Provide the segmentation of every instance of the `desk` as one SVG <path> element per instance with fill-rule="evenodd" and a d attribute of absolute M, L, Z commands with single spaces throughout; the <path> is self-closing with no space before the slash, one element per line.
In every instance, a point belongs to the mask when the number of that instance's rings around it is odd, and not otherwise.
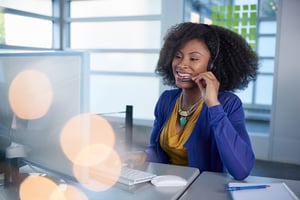
<path fill-rule="evenodd" d="M 122 184 L 118 183 L 114 185 L 114 187 L 102 192 L 92 192 L 84 188 L 77 183 L 72 182 L 72 184 L 81 189 L 85 192 L 89 200 L 109 199 L 110 200 L 134 200 L 134 199 L 138 200 L 142 199 L 145 200 L 149 199 L 153 200 L 168 199 L 178 199 L 195 179 L 199 176 L 199 170 L 196 168 L 187 167 L 154 163 L 144 163 L 144 164 L 136 168 L 146 171 L 154 173 L 158 175 L 162 175 L 169 174 L 178 175 L 188 180 L 188 185 L 181 187 L 156 187 L 149 182 L 145 183 L 138 184 L 133 186 L 129 186 Z M 12 186 L 7 188 L 0 188 L 0 200 L 17 200 L 18 193 L 16 188 Z"/>
<path fill-rule="evenodd" d="M 233 181 L 238 182 L 228 175 L 227 174 L 211 172 L 202 172 L 198 178 L 194 182 L 182 196 L 180 199 L 183 200 L 195 200 L 195 199 L 199 200 L 203 199 L 216 200 L 230 200 L 231 198 L 229 192 L 225 191 L 225 187 L 226 187 L 228 183 Z M 296 195 L 300 198 L 300 181 L 273 178 L 250 176 L 241 182 L 252 182 L 250 183 L 261 182 L 265 183 L 274 182 L 285 182 Z"/>
<path fill-rule="evenodd" d="M 188 180 L 188 184 L 183 187 L 156 187 L 152 185 L 152 184 L 148 182 L 135 185 L 133 187 L 129 187 L 122 184 L 118 184 L 114 187 L 106 191 L 98 193 L 88 194 L 90 200 L 107 199 L 112 199 L 120 200 L 118 199 L 127 200 L 131 200 L 135 199 L 138 200 L 142 199 L 145 200 L 150 199 L 148 200 L 173 199 L 178 199 L 182 194 L 197 177 L 199 174 L 199 170 L 195 168 L 186 167 L 170 165 L 155 163 L 145 163 L 144 165 L 138 168 L 139 169 L 157 174 L 158 175 L 162 175 L 169 174 L 178 175 Z"/>

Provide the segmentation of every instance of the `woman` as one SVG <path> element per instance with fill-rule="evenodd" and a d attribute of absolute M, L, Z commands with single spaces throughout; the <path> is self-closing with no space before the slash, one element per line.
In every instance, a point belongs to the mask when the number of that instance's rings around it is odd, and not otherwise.
<path fill-rule="evenodd" d="M 140 159 L 148 161 L 195 167 L 202 171 L 229 172 L 236 180 L 242 180 L 248 176 L 253 166 L 255 158 L 246 128 L 243 108 L 241 100 L 232 91 L 239 89 L 244 89 L 250 81 L 256 78 L 258 62 L 257 56 L 244 39 L 234 32 L 218 26 L 192 23 L 187 22 L 176 25 L 170 29 L 165 38 L 165 42 L 161 50 L 156 71 L 163 79 L 165 84 L 176 87 L 162 93 L 155 107 L 155 119 L 149 146 L 144 153 L 139 154 Z"/>

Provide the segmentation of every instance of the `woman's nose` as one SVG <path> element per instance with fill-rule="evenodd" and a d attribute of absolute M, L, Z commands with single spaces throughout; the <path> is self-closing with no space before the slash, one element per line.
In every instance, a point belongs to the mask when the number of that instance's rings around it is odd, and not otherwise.
<path fill-rule="evenodd" d="M 188 67 L 189 65 L 188 64 L 188 60 L 186 58 L 182 58 L 178 64 L 178 66 L 182 69 L 184 69 Z"/>
<path fill-rule="evenodd" d="M 189 66 L 181 63 L 180 62 L 177 66 L 177 68 L 181 69 L 185 69 Z"/>

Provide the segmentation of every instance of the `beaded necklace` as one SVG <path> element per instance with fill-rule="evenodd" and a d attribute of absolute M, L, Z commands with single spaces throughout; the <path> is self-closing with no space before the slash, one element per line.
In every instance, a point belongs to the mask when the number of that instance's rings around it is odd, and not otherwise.
<path fill-rule="evenodd" d="M 180 115 L 179 122 L 180 126 L 185 126 L 187 122 L 187 117 L 191 115 L 196 109 L 199 104 L 201 103 L 202 99 L 202 98 L 194 104 L 186 111 L 182 110 L 181 106 L 182 102 L 183 95 L 181 94 L 179 101 L 178 108 L 178 114 Z"/>

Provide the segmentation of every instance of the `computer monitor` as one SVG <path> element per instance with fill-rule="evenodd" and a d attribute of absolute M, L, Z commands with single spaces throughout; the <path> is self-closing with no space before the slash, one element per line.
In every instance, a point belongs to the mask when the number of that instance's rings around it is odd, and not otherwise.
<path fill-rule="evenodd" d="M 0 105 L 0 154 L 1 152 L 0 160 L 3 160 L 5 150 L 11 143 L 11 139 L 9 135 L 10 128 L 11 126 L 13 115 L 11 108 L 9 106 L 7 94 L 7 85 L 0 79 L 0 95 L 1 93 L 0 102 L 1 102 Z M 0 76 L 4 74 L 3 73 L 0 67 Z"/>
<path fill-rule="evenodd" d="M 66 122 L 74 116 L 86 111 L 84 107 L 85 104 L 84 99 L 83 89 L 86 83 L 83 79 L 85 60 L 85 54 L 80 52 L 49 52 L 47 53 L 10 53 L 0 54 L 0 94 L 1 98 L 0 113 L 0 136 L 7 139 L 5 143 L 1 142 L 0 144 L 2 148 L 7 147 L 11 141 L 18 144 L 24 145 L 28 151 L 25 160 L 46 168 L 68 175 L 72 175 L 72 164 L 64 154 L 60 145 L 60 132 Z M 36 119 L 22 119 L 12 110 L 8 99 L 9 88 L 16 75 L 27 70 L 36 70 L 46 75 L 52 86 L 53 95 L 51 104 L 47 112 L 42 116 Z"/>

